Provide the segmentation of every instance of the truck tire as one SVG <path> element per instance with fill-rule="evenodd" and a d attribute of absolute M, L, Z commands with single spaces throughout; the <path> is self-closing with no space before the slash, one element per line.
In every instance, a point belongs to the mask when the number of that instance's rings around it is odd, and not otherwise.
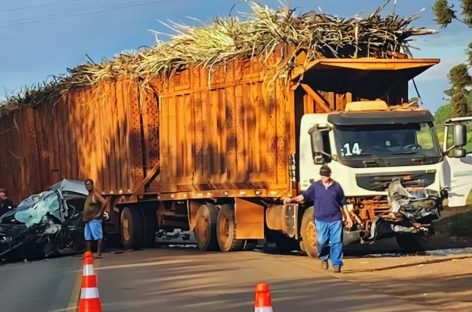
<path fill-rule="evenodd" d="M 422 241 L 423 235 L 419 234 L 400 234 L 395 236 L 396 240 L 399 247 L 402 252 L 407 253 L 422 252 L 426 250 L 426 248 Z"/>
<path fill-rule="evenodd" d="M 300 228 L 300 232 L 302 239 L 302 250 L 311 258 L 317 258 L 318 255 L 317 248 L 316 232 L 315 225 L 313 220 L 313 216 L 314 208 L 310 207 L 304 211 Z"/>
<path fill-rule="evenodd" d="M 155 243 L 157 227 L 157 223 L 156 208 L 152 207 L 145 207 L 140 209 L 141 211 L 143 222 L 143 247 L 150 248 L 148 247 L 153 247 Z"/>
<path fill-rule="evenodd" d="M 225 252 L 242 250 L 244 242 L 244 240 L 236 239 L 236 227 L 234 219 L 234 211 L 230 205 L 222 205 L 218 213 L 217 220 L 217 234 L 218 244 L 221 251 Z"/>
<path fill-rule="evenodd" d="M 213 251 L 218 250 L 218 242 L 216 236 L 216 227 L 218 211 L 217 207 L 209 204 L 205 204 L 200 206 L 197 212 L 196 217 L 196 222 L 194 231 L 198 249 L 202 251 Z"/>
<path fill-rule="evenodd" d="M 135 208 L 125 207 L 121 214 L 120 221 L 121 225 L 120 230 L 121 232 L 122 244 L 125 249 L 140 249 L 143 245 L 144 231 L 143 227 L 143 222 L 141 214 L 139 210 Z"/>
<path fill-rule="evenodd" d="M 288 236 L 281 232 L 277 231 L 271 231 L 271 232 L 270 236 L 272 241 L 275 243 L 277 248 L 280 253 L 284 254 L 288 254 L 292 251 L 295 250 L 299 250 L 299 244 L 297 240 Z"/>

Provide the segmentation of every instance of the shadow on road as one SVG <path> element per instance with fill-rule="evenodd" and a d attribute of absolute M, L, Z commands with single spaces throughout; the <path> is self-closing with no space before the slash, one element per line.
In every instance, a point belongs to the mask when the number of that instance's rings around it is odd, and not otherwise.
<path fill-rule="evenodd" d="M 100 290 L 104 311 L 150 311 L 151 306 L 163 311 L 200 311 L 211 312 L 215 311 L 236 312 L 253 310 L 254 290 L 255 284 L 263 280 L 270 284 L 274 311 L 338 311 L 342 312 L 353 311 L 395 311 L 418 310 L 419 306 L 413 305 L 405 301 L 389 297 L 348 282 L 334 278 L 329 273 L 318 271 L 310 266 L 300 266 L 300 261 L 292 261 L 290 256 L 272 256 L 268 259 L 264 254 L 253 252 L 245 252 L 224 254 L 220 253 L 201 253 L 196 251 L 168 250 L 157 257 L 155 253 L 145 251 L 121 255 L 122 261 L 104 260 L 98 270 L 101 284 L 108 286 Z M 139 259 L 139 262 L 132 263 L 131 259 Z"/>

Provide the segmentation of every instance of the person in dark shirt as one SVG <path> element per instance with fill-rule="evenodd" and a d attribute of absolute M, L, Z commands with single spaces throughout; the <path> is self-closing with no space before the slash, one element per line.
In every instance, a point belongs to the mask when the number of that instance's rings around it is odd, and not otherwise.
<path fill-rule="evenodd" d="M 328 259 L 331 259 L 334 272 L 341 272 L 343 253 L 343 243 L 342 239 L 343 225 L 343 215 L 345 220 L 347 229 L 352 227 L 352 220 L 348 211 L 343 205 L 345 204 L 345 198 L 343 190 L 340 184 L 331 178 L 331 170 L 327 165 L 323 165 L 320 170 L 321 179 L 311 184 L 309 188 L 296 197 L 283 199 L 284 204 L 293 203 L 301 203 L 307 200 L 314 202 L 314 219 L 316 232 L 318 256 L 321 260 L 321 267 L 326 270 L 329 268 Z"/>
<path fill-rule="evenodd" d="M 14 208 L 14 205 L 12 201 L 8 198 L 8 194 L 6 190 L 2 188 L 0 188 L 0 216 L 1 216 L 9 211 Z"/>

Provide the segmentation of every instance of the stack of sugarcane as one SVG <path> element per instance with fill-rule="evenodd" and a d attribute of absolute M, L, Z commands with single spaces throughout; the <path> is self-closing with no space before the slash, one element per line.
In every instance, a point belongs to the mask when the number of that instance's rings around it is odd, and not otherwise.
<path fill-rule="evenodd" d="M 322 57 L 335 58 L 349 58 L 368 57 L 389 58 L 400 52 L 408 52 L 410 36 L 434 33 L 433 30 L 409 27 L 418 16 L 402 17 L 392 13 L 384 17 L 380 14 L 385 5 L 366 17 L 356 17 L 347 19 L 312 11 L 297 16 L 294 10 L 287 8 L 272 9 L 254 2 L 250 2 L 251 12 L 238 17 L 217 18 L 210 25 L 193 27 L 171 22 L 165 25 L 177 33 L 167 42 L 159 42 L 153 47 L 134 52 L 124 52 L 111 59 L 97 64 L 91 61 L 70 70 L 68 75 L 54 78 L 52 82 L 40 84 L 8 99 L 9 105 L 17 107 L 21 104 L 32 105 L 56 101 L 64 91 L 77 86 L 89 86 L 106 79 L 114 79 L 120 76 L 136 78 L 145 85 L 150 77 L 167 77 L 191 65 L 210 68 L 214 66 L 223 64 L 235 58 L 265 58 L 270 56 L 276 47 L 283 45 L 290 45 L 295 52 L 302 50 L 306 52 L 306 62 Z M 275 75 L 287 75 L 294 66 L 293 58 L 289 57 L 279 65 Z"/>

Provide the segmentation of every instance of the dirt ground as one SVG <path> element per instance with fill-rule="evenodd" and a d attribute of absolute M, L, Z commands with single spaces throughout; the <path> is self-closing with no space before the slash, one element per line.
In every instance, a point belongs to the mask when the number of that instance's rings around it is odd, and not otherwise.
<path fill-rule="evenodd" d="M 438 224 L 439 231 L 425 242 L 429 250 L 421 255 L 373 254 L 362 257 L 347 257 L 345 261 L 345 269 L 340 278 L 354 282 L 367 289 L 371 289 L 415 303 L 425 305 L 434 310 L 443 311 L 472 311 L 472 234 L 472 224 L 470 220 L 471 207 L 467 209 L 449 210 L 444 212 Z M 462 236 L 451 235 L 451 229 L 458 225 L 463 228 L 462 232 L 469 232 Z"/>
<path fill-rule="evenodd" d="M 432 255 L 417 256 L 383 257 L 349 258 L 345 260 L 345 269 L 340 278 L 354 282 L 361 287 L 377 291 L 409 301 L 427 306 L 433 309 L 441 311 L 472 311 L 472 248 L 468 253 L 444 256 Z"/>

